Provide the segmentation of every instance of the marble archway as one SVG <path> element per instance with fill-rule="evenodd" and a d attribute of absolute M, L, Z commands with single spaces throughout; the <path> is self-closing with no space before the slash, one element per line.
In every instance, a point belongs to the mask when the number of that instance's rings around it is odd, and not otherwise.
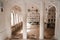
<path fill-rule="evenodd" d="M 47 19 L 47 23 L 45 23 L 46 25 L 46 27 L 44 31 L 44 37 L 47 38 L 53 38 L 55 34 L 55 27 L 56 15 L 56 10 L 55 6 L 53 6 L 49 8 L 48 11 Z"/>
<path fill-rule="evenodd" d="M 40 21 L 40 16 L 39 9 L 37 7 L 33 6 L 29 7 L 31 8 L 28 8 L 27 21 L 27 39 L 39 39 L 39 27 L 40 23 L 39 25 Z"/>
<path fill-rule="evenodd" d="M 11 34 L 12 38 L 16 38 L 21 39 L 23 38 L 23 33 L 21 32 L 23 29 L 23 22 L 21 18 L 22 18 L 20 14 L 21 14 L 21 10 L 20 6 L 16 5 L 14 5 L 11 9 L 11 29 L 12 33 Z"/>

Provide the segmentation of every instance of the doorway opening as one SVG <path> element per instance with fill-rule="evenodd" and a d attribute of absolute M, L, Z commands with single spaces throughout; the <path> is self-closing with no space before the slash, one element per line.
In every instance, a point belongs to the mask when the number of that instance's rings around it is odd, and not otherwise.
<path fill-rule="evenodd" d="M 44 38 L 49 39 L 54 37 L 55 33 L 55 27 L 56 15 L 56 8 L 53 6 L 49 8 L 48 11 L 47 20 L 46 27 L 44 31 Z"/>
<path fill-rule="evenodd" d="M 12 31 L 11 35 L 12 39 L 23 39 L 23 33 L 20 32 L 23 30 L 23 20 L 21 14 L 20 16 L 21 12 L 21 8 L 18 6 L 16 5 L 12 7 L 11 12 L 11 31 Z"/>
<path fill-rule="evenodd" d="M 40 14 L 38 8 L 34 7 L 36 6 L 32 6 L 28 9 L 27 20 L 27 39 L 39 39 L 39 27 L 40 23 L 39 25 L 40 21 Z"/>

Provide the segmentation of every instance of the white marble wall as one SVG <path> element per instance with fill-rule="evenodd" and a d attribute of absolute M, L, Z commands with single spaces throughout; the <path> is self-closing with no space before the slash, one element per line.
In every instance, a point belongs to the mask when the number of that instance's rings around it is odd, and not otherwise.
<path fill-rule="evenodd" d="M 55 33 L 55 37 L 59 40 L 60 40 L 60 30 L 59 32 L 60 28 L 60 1 L 58 1 L 60 0 L 56 1 L 56 9 L 57 7 L 56 14 L 56 22 Z"/>
<path fill-rule="evenodd" d="M 7 32 L 6 34 L 7 29 L 6 31 L 5 21 L 5 17 L 4 12 L 3 14 L 0 10 L 0 40 L 1 40 L 7 37 Z"/>

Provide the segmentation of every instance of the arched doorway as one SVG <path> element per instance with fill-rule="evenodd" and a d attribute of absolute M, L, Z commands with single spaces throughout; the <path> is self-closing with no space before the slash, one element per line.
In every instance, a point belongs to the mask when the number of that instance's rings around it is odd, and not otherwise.
<path fill-rule="evenodd" d="M 48 11 L 47 20 L 46 27 L 44 31 L 44 37 L 47 39 L 53 38 L 55 34 L 55 26 L 56 14 L 56 10 L 55 6 L 50 7 L 47 11 Z"/>
<path fill-rule="evenodd" d="M 20 14 L 21 14 L 21 9 L 18 5 L 14 5 L 11 9 L 11 28 L 12 34 L 11 32 L 12 39 L 22 39 L 23 37 L 23 36 L 22 32 L 21 32 L 23 28 L 23 24 L 22 17 Z"/>
<path fill-rule="evenodd" d="M 27 21 L 27 39 L 39 39 L 39 27 L 40 23 L 39 25 L 40 20 L 40 16 L 39 9 L 37 7 L 33 6 L 30 6 L 32 7 L 28 8 Z"/>

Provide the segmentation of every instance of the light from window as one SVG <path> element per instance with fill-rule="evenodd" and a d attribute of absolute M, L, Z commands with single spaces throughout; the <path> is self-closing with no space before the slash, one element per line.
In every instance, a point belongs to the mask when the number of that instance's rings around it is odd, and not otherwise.
<path fill-rule="evenodd" d="M 11 25 L 13 25 L 13 13 L 11 13 Z"/>
<path fill-rule="evenodd" d="M 16 14 L 15 19 L 15 24 L 19 23 L 18 22 L 18 14 Z"/>

